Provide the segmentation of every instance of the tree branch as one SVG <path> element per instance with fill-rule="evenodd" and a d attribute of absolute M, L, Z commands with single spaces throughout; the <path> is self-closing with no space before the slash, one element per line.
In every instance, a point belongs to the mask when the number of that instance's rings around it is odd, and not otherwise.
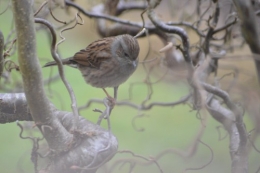
<path fill-rule="evenodd" d="M 259 21 L 257 20 L 256 15 L 251 4 L 251 1 L 237 0 L 233 0 L 234 3 L 237 10 L 237 12 L 241 22 L 241 30 L 245 40 L 249 46 L 253 54 L 257 54 L 257 57 L 259 57 L 260 51 L 260 38 L 259 34 L 260 30 L 258 25 Z M 260 82 L 260 62 L 255 56 L 255 61 L 256 71 L 258 79 L 259 84 Z"/>
<path fill-rule="evenodd" d="M 17 121 L 32 121 L 32 117 L 27 104 L 25 96 L 23 93 L 19 93 L 15 94 L 0 94 L 0 124 L 9 123 Z"/>
<path fill-rule="evenodd" d="M 55 150 L 50 150 L 53 154 L 51 159 L 52 163 L 48 168 L 50 171 L 50 173 L 60 173 L 85 172 L 90 173 L 95 172 L 98 168 L 109 160 L 114 156 L 117 151 L 117 147 L 118 143 L 115 137 L 111 132 L 106 130 L 80 116 L 77 126 L 77 131 L 75 131 L 71 122 L 73 117 L 73 113 L 58 110 L 52 105 L 52 113 L 56 118 L 63 126 L 59 128 L 64 128 L 68 131 L 72 132 L 75 138 L 66 146 L 69 150 L 66 152 L 59 153 Z M 25 96 L 22 92 L 18 94 L 0 94 L 0 123 L 14 122 L 18 120 L 21 121 L 32 121 L 32 115 L 29 110 Z M 49 130 L 54 131 L 58 131 L 57 128 L 46 125 L 42 125 L 40 129 L 44 135 Z M 60 137 L 56 137 L 55 141 L 56 139 Z M 81 160 L 84 159 L 84 162 Z"/>
<path fill-rule="evenodd" d="M 52 150 L 61 151 L 66 150 L 68 145 L 72 140 L 72 135 L 66 131 L 62 125 L 57 121 L 57 117 L 53 116 L 53 114 L 50 103 L 46 96 L 43 86 L 43 83 L 40 65 L 37 57 L 36 50 L 36 42 L 34 24 L 33 14 L 31 5 L 29 1 L 25 0 L 18 0 L 20 1 L 13 0 L 12 2 L 14 17 L 15 25 L 17 34 L 18 52 L 18 57 L 20 69 L 22 75 L 24 91 L 25 93 L 27 102 L 34 121 L 39 128 L 43 125 L 52 127 L 54 130 L 47 129 L 44 134 L 43 134 Z"/>
<path fill-rule="evenodd" d="M 65 0 L 66 5 L 69 6 L 73 7 L 77 9 L 83 14 L 91 18 L 92 17 L 105 19 L 116 22 L 123 24 L 130 25 L 137 27 L 142 28 L 143 24 L 141 23 L 132 22 L 128 20 L 119 19 L 119 18 L 113 16 L 97 13 L 95 13 L 89 12 L 85 10 L 81 7 L 75 3 L 69 0 Z M 155 30 L 155 27 L 153 26 L 147 25 L 143 26 L 148 30 Z"/>
<path fill-rule="evenodd" d="M 72 121 L 73 124 L 75 129 L 77 128 L 76 126 L 78 119 L 79 116 L 77 108 L 77 102 L 75 96 L 75 95 L 72 88 L 68 82 L 65 77 L 65 75 L 62 62 L 57 53 L 57 44 L 56 42 L 57 40 L 55 31 L 51 24 L 46 20 L 44 19 L 35 18 L 35 22 L 38 23 L 45 24 L 43 25 L 47 26 L 51 33 L 52 37 L 51 52 L 52 56 L 57 63 L 60 77 L 66 88 L 69 93 L 71 101 L 71 107 L 74 114 L 74 118 Z"/>
<path fill-rule="evenodd" d="M 150 4 L 150 1 L 148 1 L 149 6 L 148 9 L 148 16 L 154 25 L 158 28 L 165 32 L 170 33 L 176 34 L 181 37 L 183 45 L 183 56 L 188 65 L 188 66 L 190 70 L 194 67 L 192 67 L 192 62 L 190 57 L 189 48 L 190 48 L 188 35 L 187 34 L 185 30 L 179 27 L 171 26 L 170 26 L 166 24 L 158 18 L 158 17 L 154 11 L 154 6 Z M 159 1 L 156 3 L 160 3 Z"/>
<path fill-rule="evenodd" d="M 1 77 L 4 69 L 4 58 L 3 54 L 4 46 L 4 37 L 1 30 L 0 31 L 0 79 L 1 81 Z"/>
<path fill-rule="evenodd" d="M 231 126 L 225 126 L 226 123 L 231 121 L 230 120 L 225 118 L 227 116 L 221 114 L 225 111 L 222 111 L 218 110 L 219 115 L 222 115 L 223 121 L 222 119 L 222 123 L 230 134 L 230 150 L 232 161 L 232 173 L 247 173 L 248 171 L 248 161 L 246 148 L 247 140 L 247 134 L 243 121 L 243 115 L 241 111 L 238 108 L 231 100 L 228 94 L 224 91 L 218 88 L 205 83 L 202 83 L 203 88 L 207 91 L 221 97 L 229 109 L 231 110 L 235 117 L 235 122 L 230 124 L 231 123 L 227 123 Z"/>

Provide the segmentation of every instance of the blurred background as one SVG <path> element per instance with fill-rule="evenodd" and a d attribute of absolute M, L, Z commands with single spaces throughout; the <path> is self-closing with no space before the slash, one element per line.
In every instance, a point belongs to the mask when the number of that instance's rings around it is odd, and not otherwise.
<path fill-rule="evenodd" d="M 192 104 L 187 103 L 174 106 L 156 106 L 144 111 L 134 109 L 128 106 L 115 106 L 111 116 L 111 131 L 117 137 L 119 145 L 119 151 L 128 150 L 138 155 L 151 159 L 162 154 L 158 162 L 165 173 L 182 172 L 190 168 L 200 168 L 210 162 L 212 163 L 201 169 L 192 172 L 208 173 L 231 172 L 231 161 L 229 151 L 229 138 L 219 122 L 215 121 L 204 109 L 199 113 L 192 108 Z M 147 77 L 149 67 L 154 66 L 154 69 L 149 76 L 150 81 L 153 82 L 151 98 L 147 102 L 147 104 L 155 102 L 174 102 L 187 95 L 191 89 L 186 80 L 184 70 L 180 69 L 176 71 L 167 69 L 164 65 L 163 56 L 159 51 L 164 46 L 161 40 L 152 34 L 138 39 L 141 51 L 139 55 L 140 62 L 137 70 L 130 79 L 119 87 L 118 101 L 127 101 L 140 105 L 150 93 L 150 89 L 144 82 Z M 15 123 L 10 123 L 0 125 L 0 164 L 1 172 L 8 173 L 33 172 L 33 165 L 30 160 L 30 153 L 32 149 L 32 141 L 19 138 L 20 129 Z M 239 73 L 237 85 L 230 92 L 232 98 L 239 101 L 243 100 L 249 103 L 259 104 L 256 88 L 257 84 L 254 65 L 247 45 L 226 54 L 227 59 L 220 62 L 220 69 L 217 75 L 220 77 L 231 72 L 233 68 L 238 69 Z M 96 28 L 96 20 L 81 15 L 84 21 L 84 25 L 77 25 L 74 29 L 64 32 L 63 35 L 66 39 L 58 48 L 61 58 L 69 57 L 92 42 L 100 38 Z M 78 106 L 83 106 L 92 98 L 102 99 L 106 96 L 101 89 L 91 87 L 85 83 L 79 71 L 69 67 L 65 67 L 65 74 L 76 95 Z M 115 167 L 113 172 L 128 172 L 130 164 L 127 162 L 118 166 L 116 163 L 123 159 L 138 159 L 139 163 L 132 172 L 147 172 L 151 173 L 160 172 L 157 166 L 153 163 L 147 164 L 144 159 L 134 157 L 129 153 L 119 153 L 99 171 L 101 173 Z M 180 21 L 180 9 L 184 9 L 187 13 L 194 5 L 191 1 L 179 2 L 171 0 L 165 0 L 155 9 L 163 21 Z M 58 109 L 71 111 L 69 95 L 61 80 L 58 78 L 53 82 L 45 85 L 47 96 Z M 0 18 L 1 24 L 0 28 L 6 39 L 11 32 L 14 26 L 11 6 L 8 0 L 0 0 Z M 38 57 L 42 66 L 47 62 L 52 61 L 50 50 L 50 37 L 45 30 L 38 30 L 37 35 L 37 45 Z M 0 92 L 22 92 L 21 87 L 16 86 L 22 86 L 21 75 L 18 71 L 13 70 L 10 74 L 12 77 L 4 83 L 0 83 Z M 91 111 L 96 108 L 105 109 L 104 104 L 94 103 L 89 107 L 81 110 L 80 115 L 93 122 L 97 122 L 99 113 Z M 66 10 L 58 8 L 54 11 L 54 16 L 61 20 L 68 21 L 73 20 L 76 10 L 70 8 Z M 256 172 L 259 167 L 260 154 L 253 150 L 249 152 L 249 172 Z M 130 10 L 123 13 L 119 18 L 141 22 L 140 14 L 142 10 Z M 41 136 L 36 128 L 32 128 L 34 124 L 24 122 L 25 130 L 24 136 Z M 81 0 L 74 1 L 87 10 L 103 1 Z M 46 81 L 57 74 L 57 67 L 42 69 L 43 76 Z M 254 119 L 246 112 L 244 118 L 247 131 L 254 129 Z M 191 45 L 198 42 L 198 38 L 194 32 L 188 31 Z M 228 75 L 221 84 L 225 88 L 232 79 L 232 75 Z M 203 143 L 198 143 L 198 148 L 194 149 L 194 144 L 198 136 Z M 61 25 L 49 17 L 49 19 L 56 28 Z M 243 96 L 243 91 L 252 96 L 247 101 Z M 10 59 L 18 64 L 15 52 Z M 42 1 L 35 1 L 35 9 L 41 5 Z M 255 139 L 255 146 L 260 147 L 260 139 Z M 106 129 L 108 124 L 104 120 L 101 125 Z M 221 4 L 224 6 L 232 3 L 228 1 Z M 180 156 L 186 154 L 192 157 L 184 158 Z M 113 89 L 106 90 L 112 95 Z M 147 20 L 147 14 L 144 19 Z"/>

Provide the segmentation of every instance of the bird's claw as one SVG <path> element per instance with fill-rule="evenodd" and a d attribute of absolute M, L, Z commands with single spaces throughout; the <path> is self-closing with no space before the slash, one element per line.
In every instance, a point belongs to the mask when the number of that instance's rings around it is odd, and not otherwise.
<path fill-rule="evenodd" d="M 109 96 L 108 98 L 107 96 L 108 102 L 109 100 L 108 104 L 111 109 L 113 109 L 116 103 L 116 99 L 112 98 L 114 97 Z"/>

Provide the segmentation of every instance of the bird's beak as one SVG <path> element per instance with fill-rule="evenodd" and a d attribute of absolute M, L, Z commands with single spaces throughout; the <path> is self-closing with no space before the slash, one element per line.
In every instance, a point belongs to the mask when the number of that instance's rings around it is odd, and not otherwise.
<path fill-rule="evenodd" d="M 135 68 L 137 65 L 137 61 L 133 61 L 132 64 Z"/>

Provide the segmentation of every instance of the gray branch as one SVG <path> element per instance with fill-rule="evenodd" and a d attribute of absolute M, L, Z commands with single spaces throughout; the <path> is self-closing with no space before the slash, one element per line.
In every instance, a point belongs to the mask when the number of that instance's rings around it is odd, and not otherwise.
<path fill-rule="evenodd" d="M 117 146 L 118 144 L 116 138 L 110 132 L 91 122 L 87 120 L 80 116 L 77 126 L 77 131 L 73 131 L 73 125 L 72 120 L 74 117 L 72 112 L 60 111 L 55 108 L 51 105 L 53 114 L 62 125 L 61 127 L 54 127 L 43 125 L 41 126 L 41 130 L 44 135 L 50 131 L 58 131 L 58 128 L 65 128 L 65 130 L 74 134 L 74 138 L 67 147 L 67 151 L 63 151 L 64 154 L 61 155 L 54 150 L 50 150 L 55 154 L 51 165 L 49 168 L 51 172 L 56 173 L 63 172 L 61 173 L 82 172 L 95 172 L 98 168 L 109 160 L 114 156 L 117 151 Z M 32 121 L 32 116 L 29 109 L 24 93 L 18 93 L 16 94 L 0 94 L 0 123 L 8 123 L 18 121 Z M 55 139 L 59 138 L 58 135 Z M 75 146 L 71 148 L 69 146 Z"/>
<path fill-rule="evenodd" d="M 249 46 L 253 54 L 258 54 L 258 58 L 259 57 L 260 51 L 260 37 L 259 35 L 260 31 L 259 24 L 259 20 L 257 20 L 255 12 L 251 4 L 251 1 L 237 0 L 233 0 L 241 23 L 241 29 L 243 36 L 245 40 Z M 255 56 L 255 63 L 257 74 L 259 84 L 260 82 L 260 62 Z"/>
<path fill-rule="evenodd" d="M 26 101 L 25 95 L 22 93 L 19 93 L 15 94 L 0 94 L 0 124 L 9 123 L 17 121 L 31 121 L 33 120 Z"/>
<path fill-rule="evenodd" d="M 4 46 L 4 37 L 1 30 L 0 31 L 0 79 L 1 81 L 1 76 L 3 72 L 4 68 L 4 58 L 3 54 Z"/>
<path fill-rule="evenodd" d="M 46 125 L 58 130 L 52 131 L 48 130 L 49 133 L 45 133 L 44 136 L 48 143 L 50 148 L 57 151 L 61 151 L 66 149 L 68 145 L 72 140 L 72 135 L 65 130 L 53 114 L 50 103 L 45 93 L 43 86 L 43 81 L 42 77 L 40 64 L 36 52 L 36 42 L 34 24 L 33 14 L 31 5 L 29 1 L 25 0 L 18 1 L 14 0 L 12 2 L 15 25 L 17 34 L 18 52 L 18 58 L 20 70 L 22 75 L 23 83 L 24 90 L 30 111 L 32 115 L 33 119 L 38 127 L 42 125 Z"/>

